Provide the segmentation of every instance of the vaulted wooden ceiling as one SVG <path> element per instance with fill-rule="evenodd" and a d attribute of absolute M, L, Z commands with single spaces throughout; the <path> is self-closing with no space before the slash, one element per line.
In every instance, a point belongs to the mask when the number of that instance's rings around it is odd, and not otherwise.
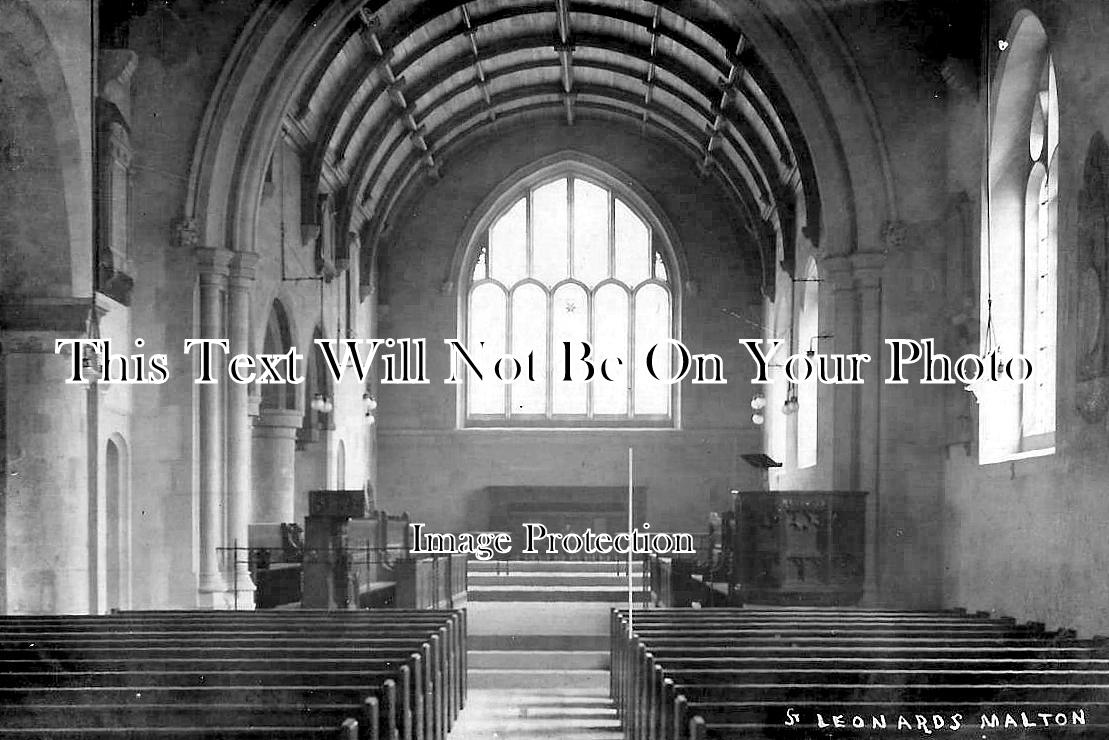
<path fill-rule="evenodd" d="M 285 130 L 302 146 L 306 207 L 313 208 L 318 193 L 334 193 L 340 226 L 356 233 L 376 235 L 387 229 L 398 201 L 422 178 L 438 178 L 449 171 L 451 150 L 505 120 L 525 116 L 556 116 L 570 126 L 583 117 L 617 119 L 673 141 L 731 193 L 771 266 L 778 237 L 791 264 L 797 214 L 803 210 L 807 237 L 815 244 L 819 239 L 820 202 L 811 155 L 782 89 L 737 24 L 709 0 L 651 3 L 640 0 L 372 0 L 349 18 L 309 73 L 286 117 Z"/>

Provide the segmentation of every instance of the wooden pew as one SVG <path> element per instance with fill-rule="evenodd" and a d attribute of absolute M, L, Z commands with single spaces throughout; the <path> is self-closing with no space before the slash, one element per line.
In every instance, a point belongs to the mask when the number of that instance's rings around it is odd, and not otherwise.
<path fill-rule="evenodd" d="M 464 610 L 396 610 L 340 612 L 319 610 L 303 610 L 296 612 L 127 612 L 105 617 L 7 617 L 26 627 L 33 623 L 40 628 L 52 625 L 55 630 L 81 631 L 107 625 L 112 629 L 125 629 L 133 631 L 157 625 L 160 630 L 177 631 L 207 627 L 213 623 L 221 624 L 231 620 L 237 623 L 245 621 L 262 629 L 304 630 L 316 634 L 322 634 L 321 621 L 326 622 L 329 629 L 345 625 L 354 630 L 372 625 L 374 633 L 399 629 L 409 630 L 416 624 L 433 624 L 446 618 L 448 631 L 444 645 L 451 665 L 446 679 L 451 685 L 450 704 L 446 707 L 452 722 L 463 705 L 466 692 L 467 652 L 464 647 L 466 627 Z M 6 628 L 6 621 L 0 627 L 0 635 Z M 108 623 L 106 619 L 120 620 Z"/>
<path fill-rule="evenodd" d="M 460 611 L 415 611 L 389 610 L 373 612 L 298 612 L 284 613 L 182 612 L 126 613 L 105 618 L 19 618 L 20 629 L 29 629 L 32 622 L 40 622 L 39 629 L 50 629 L 53 637 L 58 629 L 81 634 L 94 627 L 128 631 L 132 635 L 149 635 L 155 629 L 170 635 L 218 625 L 222 634 L 230 634 L 225 626 L 230 620 L 236 623 L 234 635 L 241 636 L 247 628 L 261 636 L 276 630 L 286 631 L 294 630 L 331 637 L 366 634 L 367 629 L 376 634 L 392 634 L 397 631 L 412 632 L 417 624 L 435 625 L 447 618 L 449 624 L 439 630 L 438 639 L 441 647 L 436 646 L 434 636 L 431 659 L 424 664 L 432 667 L 428 672 L 427 706 L 429 713 L 428 723 L 435 728 L 438 736 L 443 736 L 461 708 L 465 693 L 465 613 Z M 0 638 L 14 636 L 9 625 L 0 627 Z M 396 624 L 397 617 L 403 617 L 403 624 Z M 441 691 L 432 687 L 444 686 Z"/>
<path fill-rule="evenodd" d="M 354 728 L 356 737 L 443 739 L 464 701 L 465 613 L 391 610 L 387 612 L 229 613 L 224 612 L 126 613 L 103 617 L 0 617 L 0 711 L 8 711 L 9 724 L 46 722 L 60 706 L 77 706 L 66 720 L 95 724 L 96 718 L 122 717 L 131 736 L 172 736 L 174 720 L 205 709 L 206 737 L 252 728 L 235 719 L 259 717 L 277 729 L 277 736 L 288 736 L 302 725 L 307 737 L 345 737 Z M 30 728 L 52 738 L 76 731 L 60 721 L 59 726 Z M 329 728 L 306 718 L 324 716 L 335 725 Z M 145 715 L 157 707 L 164 719 L 155 722 Z M 296 709 L 297 717 L 283 723 L 289 707 Z"/>
<path fill-rule="evenodd" d="M 1082 727 L 1068 727 L 1066 737 L 1101 738 L 1109 735 L 1101 721 L 1109 704 L 1109 664 L 1100 643 L 1073 640 L 1073 633 L 1045 633 L 1041 624 L 1016 625 L 1013 620 L 954 612 L 936 614 L 860 612 L 856 610 L 652 610 L 635 613 L 634 635 L 628 638 L 626 616 L 620 609 L 613 612 L 612 692 L 630 738 L 725 738 L 892 737 L 907 728 L 857 730 L 813 725 L 820 707 L 823 717 L 862 715 L 859 708 L 888 706 L 887 715 L 907 714 L 913 706 L 955 710 L 990 706 L 1031 707 L 1057 701 L 1056 709 L 1079 702 L 1099 715 Z M 805 711 L 812 722 L 787 724 L 787 710 L 792 702 Z M 1036 733 L 1043 729 L 1021 728 L 1021 732 Z"/>
<path fill-rule="evenodd" d="M 277 726 L 255 727 L 234 726 L 197 728 L 193 727 L 125 727 L 68 729 L 58 728 L 0 728 L 0 740 L 330 740 L 357 740 L 359 736 L 359 727 L 356 720 L 347 718 L 339 728 L 330 726 L 312 727 L 281 727 Z"/>

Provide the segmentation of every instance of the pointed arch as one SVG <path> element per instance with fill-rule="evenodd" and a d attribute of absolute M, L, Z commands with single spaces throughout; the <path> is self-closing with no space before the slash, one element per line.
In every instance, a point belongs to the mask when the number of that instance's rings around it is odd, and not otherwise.
<path fill-rule="evenodd" d="M 651 348 L 680 337 L 680 311 L 683 277 L 688 273 L 671 225 L 646 194 L 629 185 L 631 178 L 613 176 L 611 166 L 573 152 L 564 152 L 524 167 L 494 189 L 471 218 L 457 248 L 449 284 L 458 283 L 459 334 L 480 365 L 492 366 L 505 351 L 526 362 L 524 378 L 511 384 L 474 371 L 459 354 L 459 372 L 466 376 L 460 387 L 460 424 L 476 426 L 668 426 L 677 422 L 677 385 L 664 382 L 670 375 L 670 352 L 650 353 Z M 588 384 L 574 377 L 574 365 L 587 344 L 591 363 L 611 355 L 622 359 Z M 647 370 L 647 356 L 653 357 L 654 374 Z"/>
<path fill-rule="evenodd" d="M 275 299 L 272 304 L 263 339 L 263 354 L 286 354 L 293 346 L 293 327 L 288 313 L 280 299 Z M 297 385 L 288 384 L 266 384 L 261 386 L 261 408 L 277 410 L 297 410 L 299 401 Z"/>

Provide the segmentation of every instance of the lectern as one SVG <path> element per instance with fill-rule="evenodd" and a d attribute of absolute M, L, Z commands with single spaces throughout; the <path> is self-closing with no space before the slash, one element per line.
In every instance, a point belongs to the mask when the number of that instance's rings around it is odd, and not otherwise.
<path fill-rule="evenodd" d="M 367 511 L 365 491 L 360 490 L 315 490 L 309 492 L 309 514 L 305 520 L 305 544 L 303 562 L 302 606 L 306 608 L 327 609 L 357 608 L 357 599 L 352 578 L 352 565 L 347 543 L 347 532 L 350 519 L 366 517 Z"/>

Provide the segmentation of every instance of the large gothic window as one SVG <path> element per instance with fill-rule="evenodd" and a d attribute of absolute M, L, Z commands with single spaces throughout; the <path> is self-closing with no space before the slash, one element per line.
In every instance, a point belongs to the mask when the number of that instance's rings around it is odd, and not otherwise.
<path fill-rule="evenodd" d="M 467 425 L 616 426 L 665 426 L 673 423 L 674 385 L 655 379 L 648 371 L 648 353 L 658 379 L 669 378 L 673 359 L 667 340 L 675 338 L 673 268 L 659 232 L 643 212 L 592 178 L 571 174 L 522 187 L 479 235 L 478 247 L 465 267 L 466 291 L 464 328 L 467 349 L 483 370 L 481 378 L 466 364 L 464 408 Z M 506 383 L 487 370 L 508 354 L 520 363 L 520 378 Z M 587 368 L 582 358 L 588 344 L 594 377 L 586 383 Z M 514 362 L 501 362 L 502 378 L 513 374 Z"/>

